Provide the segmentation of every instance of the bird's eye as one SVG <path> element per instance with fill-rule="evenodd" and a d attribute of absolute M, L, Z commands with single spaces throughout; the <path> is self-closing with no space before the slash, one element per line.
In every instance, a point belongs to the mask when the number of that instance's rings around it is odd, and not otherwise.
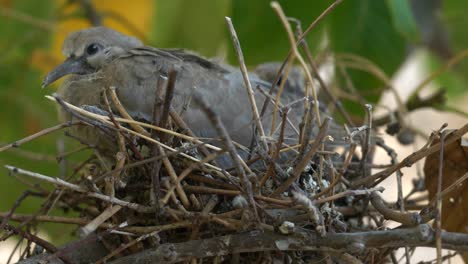
<path fill-rule="evenodd" d="M 100 45 L 96 44 L 97 43 L 93 43 L 88 46 L 87 45 L 86 52 L 88 55 L 92 55 L 96 54 L 99 50 L 100 49 Z"/>

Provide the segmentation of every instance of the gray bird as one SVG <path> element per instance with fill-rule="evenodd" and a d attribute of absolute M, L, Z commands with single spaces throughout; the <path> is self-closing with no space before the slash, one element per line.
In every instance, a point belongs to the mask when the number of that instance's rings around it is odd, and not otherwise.
<path fill-rule="evenodd" d="M 222 65 L 185 51 L 174 49 L 160 49 L 146 46 L 139 40 L 105 27 L 95 27 L 71 33 L 66 39 L 63 45 L 63 54 L 68 58 L 44 78 L 43 87 L 47 86 L 63 76 L 70 75 L 58 89 L 62 99 L 77 106 L 90 105 L 105 109 L 102 96 L 106 87 L 115 87 L 117 95 L 125 108 L 132 117 L 150 122 L 155 101 L 156 85 L 159 76 L 166 76 L 171 69 L 177 69 L 177 75 L 172 106 L 181 116 L 196 135 L 203 138 L 214 138 L 218 136 L 205 114 L 191 97 L 196 93 L 202 97 L 220 117 L 232 139 L 245 146 L 250 146 L 254 134 L 251 108 L 242 76 L 239 70 L 227 65 Z M 304 102 L 300 102 L 293 105 L 288 116 L 290 121 L 285 130 L 285 144 L 294 144 L 298 142 L 298 126 L 302 119 Z M 303 88 L 299 84 L 286 87 L 281 99 L 283 105 L 304 97 Z M 101 139 L 91 128 L 74 131 L 94 144 L 103 144 Z M 251 73 L 249 77 L 253 87 L 267 91 L 272 87 L 270 83 L 261 79 L 255 74 Z M 262 120 L 266 135 L 270 135 L 272 109 L 271 104 Z M 266 98 L 265 94 L 255 90 L 256 105 L 261 108 Z M 277 123 L 272 135 L 278 135 L 280 119 L 278 114 Z M 338 131 L 339 127 L 335 125 L 334 129 Z M 317 133 L 317 127 L 312 133 Z M 67 114 L 62 116 L 70 118 Z"/>

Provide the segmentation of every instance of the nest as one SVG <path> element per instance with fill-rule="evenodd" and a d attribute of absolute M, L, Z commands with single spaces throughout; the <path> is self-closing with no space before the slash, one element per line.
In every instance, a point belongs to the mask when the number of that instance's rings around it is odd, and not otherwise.
<path fill-rule="evenodd" d="M 108 97 L 117 110 L 82 108 L 71 105 L 57 97 L 48 97 L 74 116 L 74 121 L 64 123 L 3 147 L 2 151 L 56 130 L 78 126 L 90 126 L 115 143 L 118 151 L 85 160 L 78 172 L 79 177 L 56 178 L 10 166 L 8 170 L 54 184 L 59 193 L 54 203 L 65 209 L 78 212 L 81 218 L 54 217 L 45 215 L 22 216 L 14 214 L 15 207 L 2 218 L 2 228 L 26 238 L 30 244 L 36 245 L 36 256 L 29 249 L 22 263 L 35 263 L 41 259 L 53 262 L 76 263 L 131 263 L 150 262 L 159 263 L 188 262 L 199 263 L 206 261 L 218 263 L 230 261 L 240 263 L 304 263 L 332 261 L 332 263 L 364 263 L 396 260 L 394 251 L 399 248 L 406 248 L 407 257 L 413 248 L 420 246 L 436 246 L 437 240 L 445 249 L 468 250 L 468 236 L 434 230 L 426 223 L 434 218 L 437 211 L 433 202 L 422 206 L 400 197 L 399 204 L 389 206 L 379 195 L 385 190 L 377 184 L 394 173 L 401 177 L 399 170 L 437 151 L 441 143 L 429 144 L 400 162 L 396 160 L 395 152 L 380 139 L 372 139 L 372 111 L 368 106 L 368 118 L 362 127 L 353 128 L 349 133 L 348 141 L 340 153 L 326 148 L 330 118 L 320 121 L 320 131 L 310 144 L 303 138 L 298 138 L 297 155 L 289 155 L 287 159 L 279 159 L 280 152 L 287 151 L 282 146 L 282 134 L 267 142 L 258 128 L 259 120 L 252 121 L 257 127 L 256 143 L 248 151 L 252 154 L 246 159 L 241 159 L 233 142 L 217 115 L 203 102 L 203 98 L 196 98 L 219 135 L 219 145 L 213 145 L 196 138 L 177 113 L 171 111 L 170 100 L 177 72 L 169 73 L 165 97 L 154 105 L 162 109 L 153 123 L 135 121 L 124 109 L 112 89 L 107 90 Z M 79 225 L 77 232 L 81 238 L 59 249 L 34 235 L 10 224 L 9 220 L 27 223 L 53 222 Z M 384 148 L 393 162 L 377 173 L 371 174 L 372 148 Z M 233 164 L 232 168 L 220 168 L 214 159 L 221 153 L 229 155 Z M 468 130 L 466 126 L 445 137 L 445 144 L 456 141 Z M 310 108 L 305 114 L 302 129 L 317 125 L 309 116 L 312 112 Z M 387 219 L 401 224 L 399 229 L 387 229 L 384 223 Z M 344 117 L 349 116 L 334 98 L 335 104 Z M 419 182 L 415 182 L 415 191 L 423 190 Z M 76 139 L 85 145 L 87 139 Z M 287 122 L 285 113 L 281 122 Z M 48 196 L 51 191 L 39 195 Z M 432 139 L 440 134 L 434 133 Z"/>

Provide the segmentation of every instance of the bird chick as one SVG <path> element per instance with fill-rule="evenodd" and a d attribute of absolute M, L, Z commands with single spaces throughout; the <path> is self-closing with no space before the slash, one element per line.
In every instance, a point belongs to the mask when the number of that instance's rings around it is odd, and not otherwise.
<path fill-rule="evenodd" d="M 71 33 L 66 39 L 63 45 L 63 53 L 66 57 L 65 61 L 46 76 L 43 82 L 43 87 L 47 86 L 64 76 L 69 75 L 59 88 L 59 93 L 63 100 L 77 106 L 91 105 L 104 109 L 103 92 L 106 88 L 114 87 L 123 106 L 133 118 L 145 120 L 151 122 L 155 99 L 157 79 L 161 76 L 166 76 L 170 70 L 175 69 L 177 73 L 172 104 L 173 109 L 178 112 L 196 136 L 203 138 L 214 138 L 218 136 L 205 114 L 192 98 L 195 93 L 203 98 L 219 117 L 232 139 L 243 146 L 250 146 L 254 135 L 253 116 L 241 72 L 227 65 L 222 65 L 185 51 L 178 49 L 162 49 L 146 46 L 139 40 L 105 27 L 95 27 Z M 304 103 L 295 103 L 288 114 L 289 121 L 285 128 L 284 144 L 296 144 L 298 140 L 298 126 L 302 119 Z M 105 145 L 105 149 L 115 147 L 115 143 L 107 142 L 92 127 L 76 129 L 75 133 L 98 145 Z M 297 85 L 286 88 L 281 97 L 281 104 L 286 104 L 304 97 L 303 87 Z M 280 122 L 271 130 L 271 123 L 273 112 L 272 102 L 262 119 L 266 135 L 278 135 Z M 270 83 L 261 79 L 252 72 L 249 77 L 253 87 L 267 91 L 271 87 Z M 254 98 L 260 109 L 265 100 L 270 100 L 265 94 L 257 91 Z M 62 117 L 68 119 L 72 118 L 62 111 Z M 315 135 L 319 128 L 314 128 L 311 133 Z M 227 166 L 230 161 L 222 161 Z"/>

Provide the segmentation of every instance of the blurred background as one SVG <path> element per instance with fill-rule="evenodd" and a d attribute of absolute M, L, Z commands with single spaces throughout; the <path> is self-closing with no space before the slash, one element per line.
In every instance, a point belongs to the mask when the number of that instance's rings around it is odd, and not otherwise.
<path fill-rule="evenodd" d="M 47 94 L 53 93 L 57 86 L 41 90 L 42 77 L 64 59 L 61 54 L 61 44 L 69 32 L 96 25 L 104 25 L 139 38 L 150 46 L 189 49 L 207 57 L 214 57 L 235 65 L 236 59 L 223 17 L 230 15 L 238 34 L 247 64 L 251 69 L 259 63 L 284 60 L 290 48 L 285 31 L 267 0 L 201 0 L 197 1 L 183 0 L 160 1 L 156 0 L 40 0 L 0 0 L 0 124 L 0 146 L 57 124 L 56 106 L 43 97 Z M 367 102 L 376 105 L 376 115 L 383 115 L 407 102 L 439 91 L 442 95 L 439 99 L 411 110 L 403 119 L 406 127 L 417 137 L 413 144 L 403 147 L 395 137 L 387 136 L 386 143 L 396 148 L 401 160 L 423 144 L 426 136 L 446 122 L 454 129 L 467 122 L 467 103 L 468 63 L 465 59 L 468 54 L 468 19 L 464 18 L 468 5 L 468 1 L 412 0 L 346 0 L 322 20 L 308 35 L 306 39 L 311 53 L 322 66 L 328 81 L 356 120 L 362 120 L 365 109 L 358 103 Z M 0 212 L 7 212 L 30 184 L 40 184 L 7 173 L 2 165 L 8 164 L 52 176 L 64 175 L 75 168 L 90 152 L 80 151 L 58 160 L 57 156 L 78 149 L 59 131 L 0 154 Z M 294 29 L 299 20 L 304 31 L 333 1 L 287 1 L 279 1 L 287 16 L 296 19 L 292 23 Z M 75 227 L 44 224 L 39 227 L 41 235 L 49 237 L 58 245 L 71 239 Z M 41 207 L 40 200 L 28 196 L 15 212 L 20 213 L 36 213 Z M 404 171 L 404 193 L 412 190 L 411 180 L 421 176 L 418 166 Z M 395 178 L 384 183 L 388 200 L 396 201 Z M 51 210 L 50 215 L 71 215 L 60 210 Z M 388 163 L 388 156 L 381 155 L 376 159 L 382 163 Z M 390 87 L 400 95 L 397 101 L 394 92 L 389 92 Z M 432 255 L 423 255 L 422 260 L 430 260 Z M 344 86 L 349 89 L 337 89 Z"/>

